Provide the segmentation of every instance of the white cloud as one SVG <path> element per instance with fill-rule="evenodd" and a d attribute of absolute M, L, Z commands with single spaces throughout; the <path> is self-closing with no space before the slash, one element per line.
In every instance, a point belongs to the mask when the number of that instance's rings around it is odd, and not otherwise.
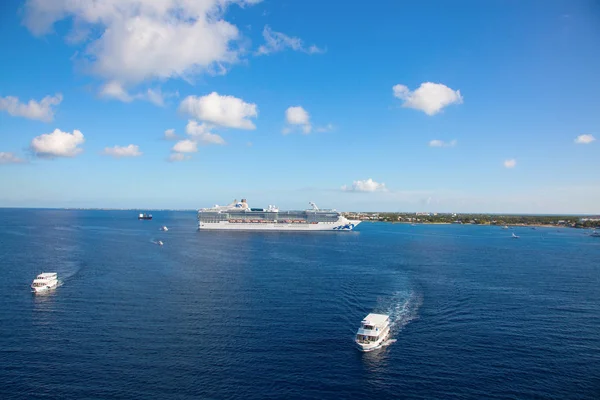
<path fill-rule="evenodd" d="M 192 140 L 186 139 L 184 140 L 179 141 L 173 146 L 172 150 L 173 152 L 182 153 L 194 153 L 198 151 L 197 148 L 197 142 Z"/>
<path fill-rule="evenodd" d="M 330 123 L 324 126 L 320 126 L 315 129 L 315 131 L 321 133 L 334 131 L 335 127 L 333 124 Z"/>
<path fill-rule="evenodd" d="M 104 97 L 117 99 L 124 102 L 131 102 L 134 98 L 124 89 L 122 85 L 114 81 L 112 81 L 105 84 L 100 90 L 100 95 Z"/>
<path fill-rule="evenodd" d="M 210 144 L 225 145 L 225 140 L 220 136 L 211 132 L 212 126 L 206 123 L 199 124 L 196 120 L 189 120 L 185 130 L 190 139 L 179 140 L 171 149 L 172 153 L 168 159 L 171 162 L 182 161 L 192 158 L 184 153 L 194 153 L 198 151 L 198 144 Z M 173 140 L 178 138 L 173 129 L 169 129 L 165 131 L 165 138 L 169 140 Z"/>
<path fill-rule="evenodd" d="M 147 89 L 144 95 L 144 98 L 148 101 L 156 105 L 161 107 L 165 105 L 165 95 L 161 92 L 163 91 L 159 90 Z"/>
<path fill-rule="evenodd" d="M 15 155 L 14 153 L 10 152 L 0 152 L 0 164 L 22 163 L 26 161 L 22 159 Z"/>
<path fill-rule="evenodd" d="M 0 97 L 0 110 L 8 112 L 11 116 L 15 116 L 38 120 L 45 122 L 49 122 L 53 120 L 55 111 L 53 107 L 59 105 L 63 99 L 62 94 L 59 93 L 53 96 L 47 96 L 38 102 L 30 99 L 28 103 L 20 103 L 18 98 L 12 96 Z"/>
<path fill-rule="evenodd" d="M 513 168 L 515 167 L 517 162 L 516 161 L 515 159 L 508 159 L 503 162 L 505 168 Z"/>
<path fill-rule="evenodd" d="M 186 155 L 182 153 L 172 153 L 167 160 L 167 161 L 172 162 L 178 162 L 190 159 L 191 157 Z"/>
<path fill-rule="evenodd" d="M 209 72 L 237 62 L 242 50 L 234 45 L 240 36 L 237 27 L 222 18 L 227 8 L 231 3 L 242 6 L 256 4 L 259 0 L 200 0 L 196 1 L 170 0 L 145 1 L 141 0 L 107 0 L 85 1 L 61 0 L 54 1 L 40 0 L 28 0 L 25 5 L 24 24 L 34 35 L 42 35 L 50 32 L 55 23 L 64 19 L 73 21 L 72 31 L 67 37 L 83 41 L 86 45 L 83 56 L 91 72 L 109 81 L 113 80 L 127 84 L 135 84 L 148 79 L 182 77 L 201 72 Z M 87 32 L 98 32 L 94 36 Z"/>
<path fill-rule="evenodd" d="M 310 117 L 307 111 L 303 107 L 299 106 L 294 106 L 288 108 L 285 113 L 286 115 L 286 121 L 289 125 L 298 126 L 301 128 L 303 133 L 307 134 L 311 132 L 312 128 L 310 121 Z M 286 134 L 291 132 L 291 128 L 283 128 L 282 133 Z"/>
<path fill-rule="evenodd" d="M 175 129 L 168 129 L 164 131 L 164 139 L 167 140 L 176 140 L 180 137 L 175 133 Z"/>
<path fill-rule="evenodd" d="M 286 119 L 289 124 L 293 124 L 302 125 L 309 124 L 309 115 L 307 111 L 300 106 L 296 106 L 294 107 L 289 107 L 286 111 Z"/>
<path fill-rule="evenodd" d="M 225 140 L 220 136 L 211 132 L 211 127 L 205 123 L 199 124 L 194 120 L 190 120 L 186 127 L 186 133 L 190 136 L 196 141 L 199 141 L 205 144 L 218 144 L 220 145 L 225 144 Z"/>
<path fill-rule="evenodd" d="M 575 143 L 580 144 L 589 144 L 596 140 L 594 136 L 590 134 L 584 134 L 577 136 L 577 138 L 575 139 Z"/>
<path fill-rule="evenodd" d="M 255 55 L 266 55 L 272 53 L 283 51 L 288 48 L 297 51 L 304 52 L 310 54 L 316 54 L 323 53 L 327 50 L 320 48 L 314 44 L 306 48 L 301 38 L 291 37 L 283 33 L 274 31 L 267 25 L 263 30 L 263 36 L 266 44 L 260 45 Z"/>
<path fill-rule="evenodd" d="M 133 157 L 142 156 L 142 152 L 139 150 L 139 146 L 131 144 L 127 146 L 122 146 L 106 147 L 103 152 L 105 155 L 109 155 L 116 158 L 125 157 Z"/>
<path fill-rule="evenodd" d="M 30 147 L 33 152 L 39 157 L 45 157 L 49 158 L 56 157 L 73 157 L 82 152 L 83 150 L 78 146 L 84 143 L 84 135 L 78 130 L 74 130 L 73 133 L 64 132 L 56 128 L 52 133 L 47 134 L 43 134 L 34 138 L 31 142 Z"/>
<path fill-rule="evenodd" d="M 134 100 L 141 100 L 148 101 L 158 106 L 163 107 L 165 104 L 165 98 L 170 97 L 177 97 L 179 93 L 164 93 L 159 89 L 154 90 L 149 88 L 145 91 L 131 94 L 119 83 L 115 81 L 110 81 L 101 87 L 100 92 L 100 96 L 119 100 L 123 102 L 130 102 Z"/>
<path fill-rule="evenodd" d="M 384 191 L 388 191 L 384 183 L 380 183 L 376 182 L 370 178 L 366 180 L 360 180 L 354 181 L 350 187 L 346 185 L 342 186 L 341 189 L 342 191 L 359 192 L 367 192 Z"/>
<path fill-rule="evenodd" d="M 447 106 L 453 104 L 460 104 L 464 101 L 459 90 L 455 91 L 448 87 L 439 83 L 425 82 L 420 85 L 420 87 L 413 91 L 410 91 L 407 86 L 399 84 L 393 86 L 393 93 L 395 97 L 403 100 L 403 107 L 420 110 L 431 116 L 437 113 Z"/>
<path fill-rule="evenodd" d="M 186 97 L 180 104 L 179 110 L 197 119 L 219 126 L 243 129 L 255 129 L 256 127 L 249 118 L 256 118 L 258 113 L 256 104 L 243 102 L 243 100 L 232 96 L 222 96 L 215 92 L 213 92 L 203 97 L 191 96 Z"/>
<path fill-rule="evenodd" d="M 445 142 L 441 140 L 432 140 L 429 142 L 429 146 L 432 147 L 454 147 L 457 143 L 456 139 L 449 142 Z"/>
<path fill-rule="evenodd" d="M 307 53 L 312 54 L 321 54 L 326 52 L 326 49 L 320 48 L 317 46 L 313 44 L 314 45 L 309 46 L 308 50 L 307 48 Z"/>

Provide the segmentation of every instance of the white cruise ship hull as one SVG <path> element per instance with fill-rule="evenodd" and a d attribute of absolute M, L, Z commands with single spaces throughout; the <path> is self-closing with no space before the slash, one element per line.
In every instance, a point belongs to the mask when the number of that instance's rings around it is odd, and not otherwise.
<path fill-rule="evenodd" d="M 336 222 L 302 223 L 274 223 L 270 222 L 264 223 L 240 222 L 219 221 L 214 223 L 200 222 L 198 226 L 200 230 L 234 230 L 257 231 L 351 231 L 362 221 L 356 220 L 349 220 L 342 218 Z"/>

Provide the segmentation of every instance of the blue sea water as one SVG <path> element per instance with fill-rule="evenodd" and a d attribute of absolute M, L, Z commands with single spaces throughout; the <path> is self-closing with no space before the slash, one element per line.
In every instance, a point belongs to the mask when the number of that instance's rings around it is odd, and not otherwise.
<path fill-rule="evenodd" d="M 600 399 L 600 239 L 587 236 L 583 230 L 518 227 L 508 231 L 496 227 L 362 223 L 355 232 L 297 233 L 198 232 L 194 212 L 155 212 L 153 221 L 138 221 L 136 211 L 27 210 L 0 209 L 0 305 L 0 399 L 58 398 L 63 399 L 200 399 L 328 399 L 363 398 L 452 399 Z M 359 353 L 351 341 L 361 319 L 369 312 L 391 313 L 394 343 L 374 353 Z M 33 295 L 28 288 L 34 276 L 42 271 L 57 271 L 62 285 L 49 295 Z M 169 232 L 159 232 L 161 225 L 168 225 Z M 521 239 L 510 239 L 513 230 Z"/>

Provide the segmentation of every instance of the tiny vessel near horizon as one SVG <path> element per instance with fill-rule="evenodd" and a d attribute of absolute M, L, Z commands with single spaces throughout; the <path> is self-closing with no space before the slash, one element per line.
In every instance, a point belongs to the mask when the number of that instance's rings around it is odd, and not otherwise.
<path fill-rule="evenodd" d="M 152 215 L 150 214 L 144 213 L 140 213 L 138 216 L 138 220 L 152 220 Z"/>
<path fill-rule="evenodd" d="M 156 242 L 159 246 L 163 246 L 164 243 L 160 240 L 159 240 Z"/>
<path fill-rule="evenodd" d="M 51 273 L 42 273 L 36 276 L 31 285 L 32 293 L 42 293 L 56 288 L 58 284 L 57 273 L 53 272 Z"/>
<path fill-rule="evenodd" d="M 507 225 L 503 226 L 502 230 L 503 229 L 509 229 Z"/>
<path fill-rule="evenodd" d="M 513 239 L 517 239 L 520 237 L 518 236 L 514 233 L 512 233 L 512 237 Z"/>
<path fill-rule="evenodd" d="M 361 324 L 356 334 L 355 342 L 360 351 L 367 352 L 381 348 L 388 338 L 390 331 L 390 324 L 389 315 L 370 313 L 361 322 Z"/>
<path fill-rule="evenodd" d="M 198 230 L 243 230 L 248 231 L 252 230 L 269 231 L 351 231 L 362 221 L 358 220 L 350 220 L 334 209 L 319 209 L 313 201 L 309 203 L 312 208 L 302 211 L 282 211 L 274 205 L 270 205 L 266 208 L 250 208 L 245 198 L 240 201 L 234 200 L 230 205 L 222 206 L 215 205 L 211 208 L 203 208 L 198 211 Z"/>
<path fill-rule="evenodd" d="M 594 237 L 600 237 L 600 233 L 594 230 L 589 236 Z"/>
<path fill-rule="evenodd" d="M 168 230 L 167 226 L 163 226 L 159 229 L 162 231 L 167 232 Z"/>

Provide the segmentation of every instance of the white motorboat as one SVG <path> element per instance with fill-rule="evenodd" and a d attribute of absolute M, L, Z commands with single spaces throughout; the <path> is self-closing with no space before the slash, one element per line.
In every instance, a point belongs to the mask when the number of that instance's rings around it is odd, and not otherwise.
<path fill-rule="evenodd" d="M 162 241 L 158 240 L 156 243 L 160 246 L 163 246 L 164 243 Z"/>
<path fill-rule="evenodd" d="M 361 321 L 361 325 L 358 330 L 355 338 L 355 342 L 361 351 L 366 352 L 381 348 L 386 341 L 390 333 L 390 323 L 388 315 L 370 313 Z"/>
<path fill-rule="evenodd" d="M 167 226 L 163 226 L 159 229 L 162 231 L 167 232 L 168 230 Z"/>
<path fill-rule="evenodd" d="M 41 273 L 36 277 L 31 285 L 32 292 L 37 293 L 45 292 L 56 288 L 58 284 L 57 273 Z"/>
<path fill-rule="evenodd" d="M 512 233 L 512 237 L 513 239 L 517 239 L 520 237 L 514 233 Z"/>

